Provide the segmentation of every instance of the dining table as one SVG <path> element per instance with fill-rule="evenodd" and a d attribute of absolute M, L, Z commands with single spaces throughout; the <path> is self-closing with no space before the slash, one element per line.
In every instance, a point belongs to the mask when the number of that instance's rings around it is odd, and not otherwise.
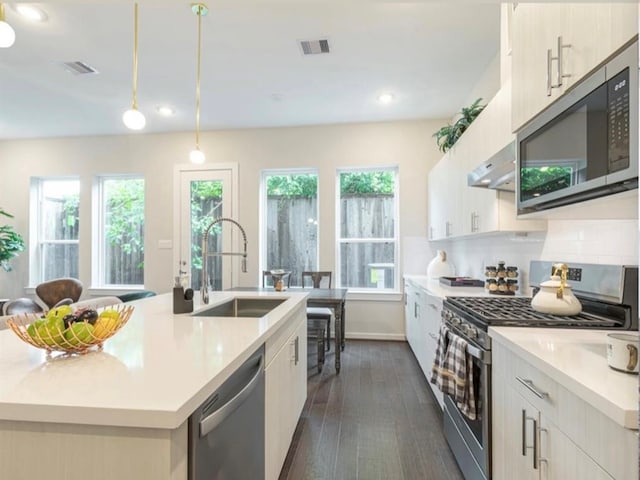
<path fill-rule="evenodd" d="M 329 308 L 333 311 L 335 320 L 335 371 L 339 374 L 341 366 L 340 354 L 345 349 L 345 306 L 348 288 L 312 288 L 290 287 L 285 290 L 300 291 L 308 293 L 307 302 L 307 307 L 314 307 Z M 235 287 L 227 290 L 232 291 L 275 291 L 274 287 Z"/>

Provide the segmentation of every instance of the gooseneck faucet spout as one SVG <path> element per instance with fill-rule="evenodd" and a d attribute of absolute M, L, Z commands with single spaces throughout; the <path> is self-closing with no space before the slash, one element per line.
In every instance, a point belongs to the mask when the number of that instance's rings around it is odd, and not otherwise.
<path fill-rule="evenodd" d="M 242 264 L 241 266 L 243 274 L 247 272 L 247 265 L 246 261 L 247 257 L 247 237 L 244 228 L 237 222 L 231 218 L 219 217 L 212 221 L 206 229 L 204 233 L 202 244 L 202 257 L 201 300 L 201 304 L 208 304 L 209 300 L 209 284 L 207 274 L 208 256 L 223 256 L 227 255 L 234 256 L 242 256 Z M 238 252 L 208 252 L 208 241 L 210 233 L 213 226 L 222 222 L 229 222 L 237 226 L 240 230 L 242 234 L 244 244 L 242 253 Z"/>

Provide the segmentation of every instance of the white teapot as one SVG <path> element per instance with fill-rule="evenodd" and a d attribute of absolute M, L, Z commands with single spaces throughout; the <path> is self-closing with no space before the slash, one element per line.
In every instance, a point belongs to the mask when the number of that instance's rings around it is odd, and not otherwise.
<path fill-rule="evenodd" d="M 550 279 L 540 284 L 540 289 L 536 295 L 532 298 L 531 305 L 533 309 L 539 312 L 557 315 L 575 315 L 581 312 L 582 306 L 580 302 L 574 295 L 570 285 L 566 281 L 567 272 L 568 268 L 566 264 L 555 264 L 553 274 Z"/>

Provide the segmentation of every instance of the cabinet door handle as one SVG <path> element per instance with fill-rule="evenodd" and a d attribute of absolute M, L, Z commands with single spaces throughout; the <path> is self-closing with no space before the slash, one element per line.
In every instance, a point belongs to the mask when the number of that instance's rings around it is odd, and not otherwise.
<path fill-rule="evenodd" d="M 451 223 L 447 221 L 445 225 L 446 226 L 445 231 L 445 236 L 447 237 L 451 236 Z"/>
<path fill-rule="evenodd" d="M 553 58 L 551 49 L 547 49 L 547 57 L 546 80 L 546 94 L 547 96 L 551 96 L 553 87 L 551 77 L 552 73 L 551 70 L 551 66 Z"/>
<path fill-rule="evenodd" d="M 433 231 L 434 231 L 433 227 L 430 226 L 429 229 L 429 238 L 431 239 L 435 238 L 434 237 Z"/>
<path fill-rule="evenodd" d="M 428 304 L 431 309 L 432 307 L 432 309 L 437 311 L 438 309 L 438 307 L 436 305 L 432 304 Z"/>
<path fill-rule="evenodd" d="M 563 83 L 563 78 L 567 78 L 571 76 L 570 74 L 565 74 L 563 67 L 563 49 L 571 47 L 571 44 L 563 44 L 562 40 L 562 36 L 557 36 L 557 49 L 558 51 L 556 59 L 558 63 L 557 70 L 557 82 L 555 87 L 560 87 Z"/>
<path fill-rule="evenodd" d="M 523 377 L 516 376 L 516 380 L 526 387 L 529 390 L 537 396 L 537 397 L 541 399 L 545 399 L 549 397 L 549 396 L 548 392 L 545 392 L 538 390 L 532 380 L 526 379 L 521 378 Z"/>
<path fill-rule="evenodd" d="M 526 410 L 522 409 L 521 414 L 522 412 L 521 421 L 521 438 L 522 456 L 526 456 L 526 422 L 527 418 L 526 414 Z"/>
<path fill-rule="evenodd" d="M 537 463 L 539 467 L 542 463 L 546 464 L 548 460 L 547 459 L 540 456 L 540 451 L 539 451 L 541 443 L 541 439 L 539 437 L 538 442 Z M 548 431 L 547 429 L 540 427 L 538 427 L 538 434 L 539 436 L 542 432 L 547 433 Z"/>
<path fill-rule="evenodd" d="M 297 336 L 296 335 L 294 347 L 295 353 L 295 360 L 294 364 L 297 365 L 299 361 L 299 337 Z"/>
<path fill-rule="evenodd" d="M 534 431 L 533 440 L 533 468 L 536 469 L 538 468 L 538 431 L 537 420 L 533 418 L 533 433 Z"/>
<path fill-rule="evenodd" d="M 437 341 L 438 339 L 438 338 L 434 333 L 430 332 L 429 333 L 428 335 L 433 339 Z"/>

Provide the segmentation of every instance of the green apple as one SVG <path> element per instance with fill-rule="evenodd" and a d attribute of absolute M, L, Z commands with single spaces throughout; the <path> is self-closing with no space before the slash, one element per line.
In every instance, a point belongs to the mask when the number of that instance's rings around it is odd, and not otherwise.
<path fill-rule="evenodd" d="M 38 329 L 38 333 L 41 339 L 46 345 L 53 346 L 57 346 L 64 345 L 65 341 L 64 334 L 65 330 L 63 318 L 51 317 L 44 322 Z"/>
<path fill-rule="evenodd" d="M 73 313 L 72 307 L 68 305 L 63 305 L 56 308 L 49 310 L 46 315 L 47 319 L 57 318 L 62 319 L 67 315 Z"/>
<path fill-rule="evenodd" d="M 107 317 L 105 318 L 110 318 L 118 320 L 119 318 L 119 313 L 117 310 L 113 309 L 106 309 L 100 313 L 99 316 L 100 318 Z"/>
<path fill-rule="evenodd" d="M 74 346 L 79 346 L 83 344 L 89 344 L 93 342 L 93 336 L 94 326 L 87 322 L 76 322 L 71 324 L 68 329 L 64 333 L 64 337 L 68 343 Z"/>
<path fill-rule="evenodd" d="M 38 319 L 30 324 L 27 328 L 27 332 L 29 336 L 33 339 L 37 341 L 39 340 L 38 337 L 37 333 L 39 328 L 44 325 L 45 321 L 44 319 Z"/>

